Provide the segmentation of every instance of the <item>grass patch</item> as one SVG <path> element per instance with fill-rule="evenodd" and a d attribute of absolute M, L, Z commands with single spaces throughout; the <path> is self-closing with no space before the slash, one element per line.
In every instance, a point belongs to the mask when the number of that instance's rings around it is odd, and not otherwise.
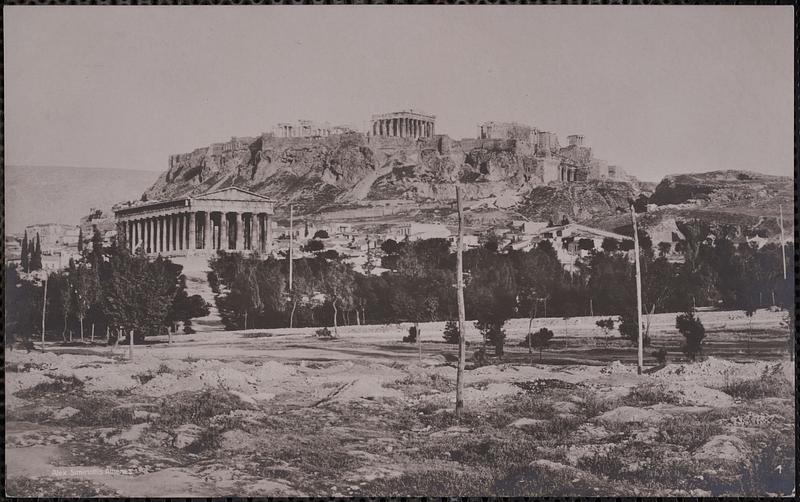
<path fill-rule="evenodd" d="M 384 387 L 393 389 L 402 390 L 408 387 L 421 387 L 422 392 L 434 390 L 441 392 L 450 392 L 455 390 L 455 382 L 436 373 L 431 374 L 421 373 L 415 373 L 394 382 L 385 383 Z"/>
<path fill-rule="evenodd" d="M 435 495 L 439 497 L 474 496 L 491 495 L 493 479 L 487 471 L 478 471 L 464 472 L 444 470 L 430 470 L 428 471 L 409 472 L 397 477 L 383 478 L 373 481 L 362 488 L 360 495 L 380 497 L 391 496 L 418 496 Z"/>
<path fill-rule="evenodd" d="M 88 395 L 80 395 L 70 399 L 68 405 L 78 410 L 78 413 L 65 419 L 66 422 L 76 425 L 83 426 L 127 427 L 143 420 L 135 420 L 133 409 L 118 407 L 115 402 L 107 398 Z"/>
<path fill-rule="evenodd" d="M 661 403 L 674 404 L 680 404 L 678 397 L 667 391 L 665 384 L 651 383 L 644 383 L 633 387 L 629 395 L 622 399 L 623 404 L 627 405 L 640 407 L 653 405 Z"/>
<path fill-rule="evenodd" d="M 66 377 L 62 376 L 58 376 L 49 382 L 42 382 L 32 387 L 16 392 L 15 396 L 25 399 L 33 399 L 52 394 L 67 394 L 83 388 L 84 384 L 81 380 L 73 376 Z"/>
<path fill-rule="evenodd" d="M 683 446 L 692 451 L 705 443 L 712 437 L 723 433 L 723 427 L 716 422 L 690 415 L 670 418 L 660 424 L 659 429 L 664 435 L 667 442 L 674 444 Z"/>
<path fill-rule="evenodd" d="M 794 390 L 790 382 L 786 379 L 784 375 L 777 370 L 777 366 L 773 371 L 767 370 L 758 378 L 746 380 L 741 380 L 729 383 L 724 387 L 721 390 L 735 398 L 740 399 L 749 400 L 773 397 L 791 398 L 794 394 Z"/>
<path fill-rule="evenodd" d="M 207 389 L 197 392 L 182 392 L 163 399 L 159 410 L 160 416 L 156 421 L 157 425 L 163 427 L 172 427 L 190 423 L 201 425 L 207 425 L 213 416 L 226 414 L 232 411 L 240 409 L 252 409 L 251 405 L 243 402 L 235 395 L 227 391 L 219 389 Z"/>
<path fill-rule="evenodd" d="M 10 497 L 31 498 L 91 498 L 103 496 L 115 496 L 116 492 L 108 488 L 95 485 L 87 480 L 68 478 L 52 478 L 46 477 L 33 479 L 25 477 L 8 478 L 4 492 Z"/>

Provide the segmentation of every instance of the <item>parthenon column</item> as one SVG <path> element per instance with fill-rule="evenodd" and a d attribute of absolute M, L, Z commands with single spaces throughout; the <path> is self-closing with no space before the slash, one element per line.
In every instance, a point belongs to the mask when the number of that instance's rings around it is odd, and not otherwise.
<path fill-rule="evenodd" d="M 162 227 L 161 229 L 162 221 L 162 216 L 155 216 L 155 252 L 159 254 L 162 250 L 161 246 L 162 238 Z"/>
<path fill-rule="evenodd" d="M 184 221 L 183 214 L 179 212 L 176 216 L 177 222 L 177 244 L 176 249 L 180 250 L 184 249 L 185 236 Z"/>

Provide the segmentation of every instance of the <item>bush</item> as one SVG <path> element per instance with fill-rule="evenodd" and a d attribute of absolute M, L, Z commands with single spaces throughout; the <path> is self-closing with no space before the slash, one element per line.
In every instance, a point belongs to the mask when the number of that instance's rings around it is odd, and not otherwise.
<path fill-rule="evenodd" d="M 690 308 L 684 314 L 679 314 L 676 318 L 676 327 L 685 338 L 685 343 L 683 347 L 684 353 L 694 361 L 697 355 L 702 353 L 702 343 L 705 336 L 705 329 L 701 321 L 695 315 L 694 309 Z"/>
<path fill-rule="evenodd" d="M 319 338 L 331 338 L 333 337 L 332 333 L 328 327 L 325 327 L 318 329 L 315 331 L 315 335 Z"/>
<path fill-rule="evenodd" d="M 313 239 L 325 239 L 329 238 L 329 233 L 325 230 L 319 230 L 313 235 Z"/>
<path fill-rule="evenodd" d="M 473 361 L 476 367 L 480 367 L 489 364 L 490 360 L 484 348 L 482 347 L 474 352 L 473 357 Z"/>
<path fill-rule="evenodd" d="M 667 352 L 666 348 L 662 347 L 652 353 L 652 355 L 656 360 L 659 366 L 663 366 L 666 365 L 667 359 Z"/>
<path fill-rule="evenodd" d="M 495 356 L 502 357 L 504 352 L 504 345 L 506 334 L 503 328 L 505 321 L 479 321 L 475 322 L 475 326 L 481 333 L 486 340 L 495 347 Z"/>
<path fill-rule="evenodd" d="M 411 326 L 408 330 L 408 335 L 403 337 L 402 341 L 408 343 L 415 343 L 417 339 L 417 330 L 415 326 Z"/>
<path fill-rule="evenodd" d="M 610 332 L 610 331 L 614 329 L 614 321 L 612 318 L 597 320 L 596 325 L 602 329 L 607 336 Z"/>
<path fill-rule="evenodd" d="M 460 334 L 458 325 L 458 321 L 447 321 L 444 329 L 443 336 L 446 343 L 451 344 L 458 344 L 460 340 Z"/>
<path fill-rule="evenodd" d="M 630 341 L 635 345 L 638 345 L 638 340 L 637 319 L 635 314 L 623 314 L 620 318 L 618 329 L 622 337 Z M 650 340 L 649 336 L 643 334 L 643 346 L 650 346 Z"/>
<path fill-rule="evenodd" d="M 554 336 L 554 332 L 544 327 L 534 333 L 529 333 L 521 344 L 521 345 L 530 346 L 539 350 L 540 354 L 540 361 L 542 358 L 543 349 L 547 347 L 550 341 Z"/>

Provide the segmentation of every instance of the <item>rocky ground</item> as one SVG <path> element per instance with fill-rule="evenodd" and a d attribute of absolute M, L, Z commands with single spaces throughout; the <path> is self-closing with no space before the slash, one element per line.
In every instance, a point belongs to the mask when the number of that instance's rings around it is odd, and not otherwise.
<path fill-rule="evenodd" d="M 133 362 L 124 348 L 47 346 L 48 352 L 6 351 L 6 436 L 7 494 L 14 496 L 251 496 L 468 495 L 541 495 L 672 496 L 793 494 L 794 481 L 794 363 L 774 352 L 771 359 L 739 357 L 741 362 L 711 356 L 700 362 L 674 362 L 638 375 L 634 366 L 616 361 L 592 364 L 551 364 L 561 350 L 576 352 L 572 347 L 555 348 L 532 364 L 526 350 L 510 347 L 506 361 L 466 370 L 465 411 L 460 421 L 453 415 L 456 371 L 452 363 L 452 347 L 429 340 L 420 359 L 416 348 L 382 333 L 380 327 L 343 328 L 338 339 L 320 340 L 306 330 L 201 333 L 135 349 Z"/>

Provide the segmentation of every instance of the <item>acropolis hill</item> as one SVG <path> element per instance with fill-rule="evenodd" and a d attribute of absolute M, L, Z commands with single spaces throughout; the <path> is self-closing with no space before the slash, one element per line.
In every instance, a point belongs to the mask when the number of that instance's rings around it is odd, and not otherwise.
<path fill-rule="evenodd" d="M 273 130 L 254 137 L 237 137 L 183 154 L 170 155 L 168 169 L 144 195 L 147 200 L 164 200 L 231 186 L 243 188 L 271 197 L 284 206 L 291 202 L 300 213 L 325 212 L 345 208 L 369 208 L 407 204 L 450 205 L 454 199 L 454 180 L 463 183 L 468 200 L 485 202 L 485 208 L 504 212 L 518 208 L 525 214 L 526 201 L 535 189 L 543 190 L 535 199 L 552 198 L 554 191 L 568 193 L 534 216 L 560 218 L 564 215 L 579 219 L 591 218 L 595 211 L 605 214 L 625 206 L 625 198 L 638 191 L 638 183 L 621 169 L 596 158 L 581 135 L 568 136 L 568 145 L 562 147 L 555 134 L 520 124 L 489 122 L 480 125 L 475 138 L 456 140 L 435 130 L 435 117 L 410 110 L 396 113 L 374 115 L 369 132 L 359 132 L 348 126 L 333 126 L 305 121 L 278 124 Z"/>
<path fill-rule="evenodd" d="M 597 158 L 586 137 L 578 134 L 568 136 L 564 147 L 555 134 L 527 125 L 509 122 L 485 122 L 477 126 L 475 137 L 455 140 L 437 130 L 434 116 L 410 110 L 373 116 L 367 132 L 359 132 L 352 126 L 302 121 L 279 124 L 272 130 L 253 137 L 239 137 L 168 157 L 168 168 L 142 197 L 145 201 L 169 200 L 234 186 L 274 199 L 276 216 L 287 216 L 289 203 L 294 205 L 296 215 L 351 220 L 409 219 L 454 223 L 454 181 L 462 183 L 467 201 L 467 223 L 477 226 L 497 226 L 518 218 L 540 221 L 568 219 L 612 230 L 629 224 L 628 199 L 644 193 L 662 208 L 648 219 L 703 219 L 712 223 L 754 228 L 773 223 L 781 203 L 786 211 L 791 207 L 791 178 L 768 176 L 753 172 L 723 171 L 687 176 L 666 176 L 661 184 L 640 182 L 617 167 Z M 770 227 L 769 236 L 777 231 Z"/>

